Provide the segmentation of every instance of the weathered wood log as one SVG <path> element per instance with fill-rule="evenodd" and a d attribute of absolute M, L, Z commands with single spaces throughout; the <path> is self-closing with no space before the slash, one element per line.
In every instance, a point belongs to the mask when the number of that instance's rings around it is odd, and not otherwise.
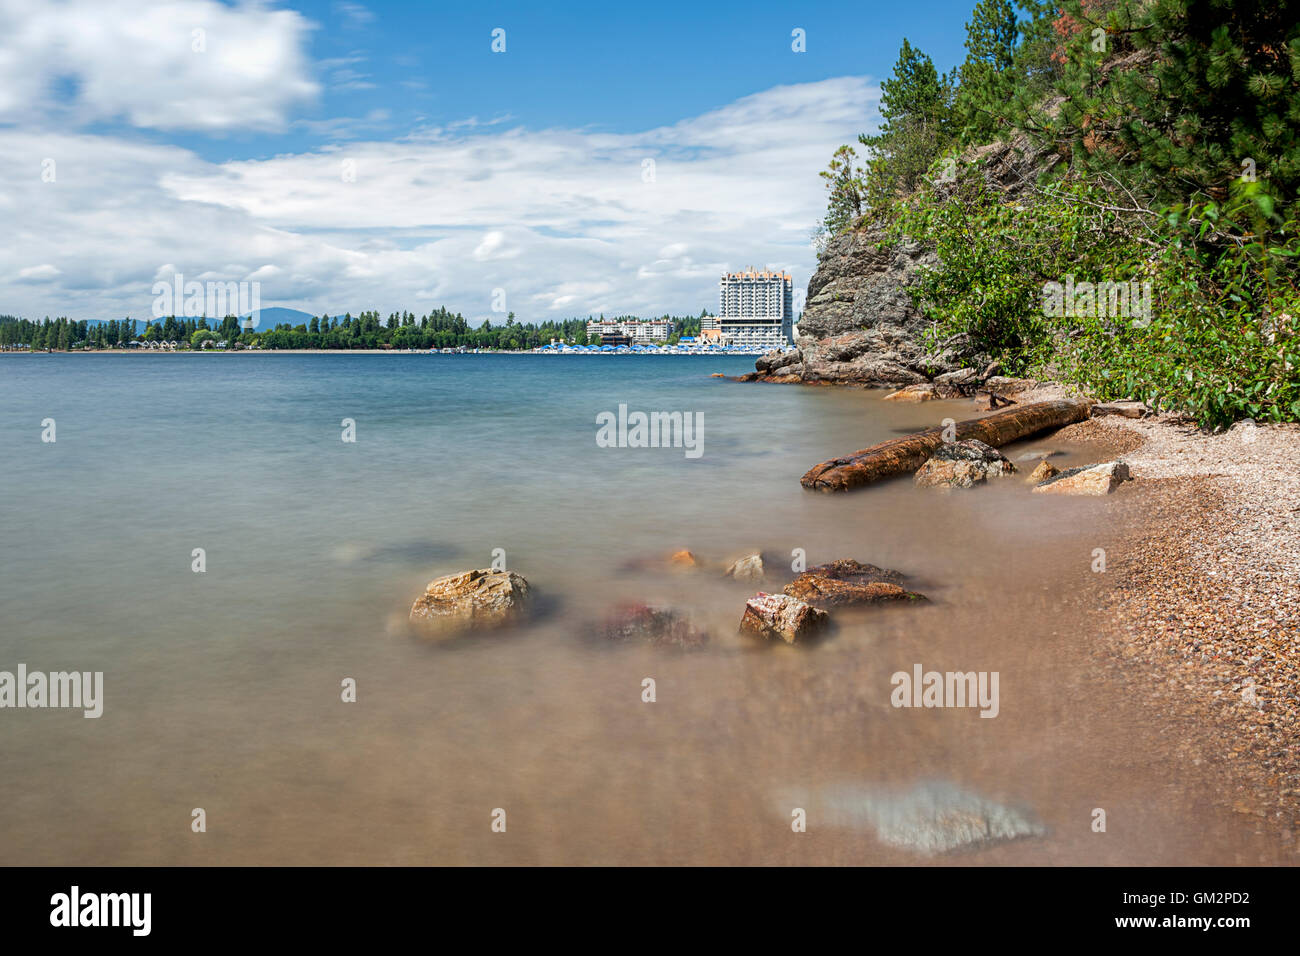
<path fill-rule="evenodd" d="M 917 470 L 945 440 L 943 427 L 937 427 L 916 434 L 892 439 L 842 458 L 833 459 L 814 466 L 800 480 L 805 488 L 824 491 L 845 491 L 888 477 Z M 1089 419 L 1092 399 L 1070 398 L 1039 402 L 1011 408 L 980 418 L 956 423 L 950 436 L 954 440 L 977 439 L 995 448 L 1047 429 L 1060 427 Z"/>

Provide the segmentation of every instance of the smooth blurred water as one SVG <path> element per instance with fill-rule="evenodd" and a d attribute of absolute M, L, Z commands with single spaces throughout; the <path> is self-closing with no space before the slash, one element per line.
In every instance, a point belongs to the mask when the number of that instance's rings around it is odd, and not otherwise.
<path fill-rule="evenodd" d="M 0 860 L 8 862 L 864 862 L 894 859 L 866 835 L 810 839 L 808 853 L 752 841 L 754 831 L 788 835 L 788 809 L 769 807 L 770 794 L 801 786 L 939 777 L 1033 803 L 1050 824 L 1072 798 L 1091 808 L 1105 787 L 1090 790 L 1114 702 L 1072 709 L 1061 691 L 1084 680 L 1058 600 L 1063 580 L 1083 586 L 1091 548 L 1107 534 L 1089 503 L 1031 498 L 1011 482 L 970 495 L 934 496 L 901 481 L 848 497 L 806 494 L 797 479 L 813 463 L 973 412 L 969 401 L 898 406 L 864 390 L 762 386 L 709 377 L 752 369 L 750 359 L 407 355 L 0 355 L 0 478 L 7 495 L 0 517 L 0 669 L 105 671 L 105 716 L 90 721 L 71 711 L 0 711 Z M 753 649 L 734 632 L 750 588 L 721 578 L 727 560 L 759 547 L 783 563 L 797 547 L 814 563 L 847 556 L 906 571 L 932 604 L 843 614 L 837 636 L 821 649 Z M 494 548 L 545 597 L 552 613 L 524 631 L 433 649 L 405 631 L 405 612 L 430 578 L 491 563 Z M 890 709 L 888 674 L 918 661 L 957 669 L 1000 669 L 1011 692 L 997 721 Z M 671 605 L 693 615 L 715 636 L 709 651 L 677 658 L 643 649 L 599 650 L 582 639 L 589 622 L 622 598 Z M 598 448 L 596 415 L 618 408 L 704 414 L 703 457 L 691 460 L 679 448 Z M 695 576 L 626 569 L 684 547 L 709 564 Z M 1068 861 L 1117 862 L 1128 851 L 1177 856 L 1167 836 L 1150 848 L 1069 847 Z M 997 859 L 1041 861 L 1065 851 L 1044 839 Z M 511 841 L 493 840 L 487 816 L 495 806 L 511 809 Z M 209 832 L 190 833 L 191 808 L 208 811 Z M 659 702 L 640 702 L 644 676 L 659 680 Z M 358 703 L 340 702 L 342 678 L 357 680 Z M 206 573 L 191 572 L 192 549 L 206 550 Z M 45 418 L 56 420 L 57 442 L 40 441 Z M 355 420 L 356 443 L 340 441 L 346 418 Z M 1076 753 L 1054 757 L 1067 736 Z"/>

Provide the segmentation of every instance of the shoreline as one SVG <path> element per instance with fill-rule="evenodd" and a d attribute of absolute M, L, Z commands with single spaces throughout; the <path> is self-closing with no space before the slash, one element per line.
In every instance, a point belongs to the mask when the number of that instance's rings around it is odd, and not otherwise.
<path fill-rule="evenodd" d="M 1133 497 L 1122 548 L 1109 558 L 1119 580 L 1102 606 L 1110 668 L 1122 671 L 1156 709 L 1179 715 L 1206 749 L 1187 747 L 1189 761 L 1217 760 L 1238 784 L 1230 809 L 1276 829 L 1282 841 L 1300 850 L 1300 610 L 1300 425 L 1238 425 L 1226 432 L 1210 435 L 1172 414 L 1138 420 L 1094 419 L 1061 431 L 1127 443 L 1132 449 L 1124 454 L 1142 495 Z"/>
<path fill-rule="evenodd" d="M 1106 570 L 1084 609 L 1097 617 L 1096 643 L 1089 651 L 1106 679 L 1129 689 L 1143 703 L 1151 723 L 1168 731 L 1171 748 L 1201 772 L 1210 766 L 1219 785 L 1206 798 L 1255 825 L 1257 832 L 1300 854 L 1300 425 L 1240 422 L 1224 432 L 1207 432 L 1181 414 L 1164 412 L 1137 419 L 1107 414 L 1040 434 L 1035 442 L 1092 443 L 1105 460 L 1121 459 L 1129 465 L 1133 482 L 1125 493 L 1100 499 L 1118 517 L 1119 545 L 1106 541 Z M 1014 397 L 1019 404 L 1085 394 L 1060 382 L 1028 382 Z M 739 380 L 869 390 L 878 387 L 859 383 L 774 381 L 760 377 Z M 970 400 L 980 418 L 991 413 L 982 394 Z M 845 492 L 868 496 L 870 487 Z"/>
<path fill-rule="evenodd" d="M 645 352 L 637 353 L 558 353 L 529 350 L 511 350 L 453 353 L 444 353 L 422 349 L 410 350 L 386 349 L 289 349 L 193 350 L 119 349 L 96 349 L 92 350 L 56 350 L 52 352 L 23 350 L 0 350 L 0 356 L 93 355 L 266 355 L 282 354 L 331 355 L 365 354 L 372 355 L 421 355 L 457 357 L 480 355 L 542 355 L 548 357 L 644 357 L 659 358 L 666 357 L 711 358 L 752 358 L 759 353 L 666 352 L 659 354 Z"/>

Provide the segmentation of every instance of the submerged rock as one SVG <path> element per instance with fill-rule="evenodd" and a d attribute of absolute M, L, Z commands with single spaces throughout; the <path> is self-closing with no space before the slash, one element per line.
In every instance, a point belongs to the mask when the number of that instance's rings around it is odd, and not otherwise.
<path fill-rule="evenodd" d="M 681 549 L 669 554 L 661 554 L 653 556 L 641 556 L 626 561 L 618 567 L 620 571 L 626 573 L 651 573 L 667 571 L 693 570 L 701 567 L 701 562 L 694 553 L 686 549 Z"/>
<path fill-rule="evenodd" d="M 915 485 L 922 487 L 953 487 L 968 488 L 985 482 L 988 478 L 1014 473 L 1017 467 L 996 449 L 977 439 L 968 439 L 961 441 L 944 443 L 914 475 Z"/>
<path fill-rule="evenodd" d="M 1130 472 L 1127 464 L 1123 460 L 1069 469 L 1043 481 L 1032 489 L 1034 493 L 1063 494 L 1100 496 L 1111 494 L 1123 481 L 1130 480 Z"/>
<path fill-rule="evenodd" d="M 657 608 L 642 604 L 618 604 L 596 628 L 599 638 L 605 642 L 618 644 L 632 642 L 679 649 L 697 649 L 709 641 L 707 632 L 697 628 L 684 615 L 670 608 Z"/>
<path fill-rule="evenodd" d="M 778 638 L 790 644 L 802 643 L 819 633 L 829 623 L 829 615 L 824 611 L 788 595 L 775 595 L 761 592 L 747 601 L 740 625 L 740 632 L 767 639 Z"/>
<path fill-rule="evenodd" d="M 479 569 L 441 577 L 430 582 L 425 591 L 413 604 L 409 616 L 410 622 L 419 626 L 431 637 L 449 637 L 464 631 L 496 628 L 516 622 L 523 614 L 531 587 L 522 576 L 510 571 Z"/>
<path fill-rule="evenodd" d="M 908 591 L 896 584 L 883 582 L 856 583 L 805 572 L 784 588 L 785 594 L 818 607 L 851 606 L 902 600 L 909 601 L 926 601 L 923 595 Z"/>
<path fill-rule="evenodd" d="M 945 782 L 928 782 L 904 790 L 876 787 L 835 786 L 824 789 L 808 804 L 810 822 L 821 821 L 832 826 L 872 829 L 882 843 L 927 855 L 981 848 L 1012 840 L 1045 835 L 1047 829 L 1027 812 L 1000 804 Z"/>
<path fill-rule="evenodd" d="M 1061 456 L 1066 453 L 1058 450 L 1039 449 L 1018 455 L 1015 459 L 1016 462 L 1021 463 L 1035 462 Z"/>
<path fill-rule="evenodd" d="M 766 572 L 762 553 L 753 553 L 738 560 L 729 566 L 724 575 L 739 581 L 754 583 L 761 582 L 765 579 Z"/>

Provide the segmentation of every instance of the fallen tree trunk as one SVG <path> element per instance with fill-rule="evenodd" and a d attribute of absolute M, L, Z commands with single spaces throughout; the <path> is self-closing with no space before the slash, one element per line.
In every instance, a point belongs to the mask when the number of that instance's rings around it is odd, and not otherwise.
<path fill-rule="evenodd" d="M 802 477 L 801 484 L 808 489 L 827 491 L 845 491 L 888 477 L 917 470 L 944 441 L 944 427 L 937 427 L 920 433 L 889 440 L 846 456 L 816 465 Z M 1061 427 L 1088 419 L 1093 402 L 1089 399 L 1072 398 L 1045 401 L 1007 409 L 985 417 L 956 423 L 950 436 L 954 440 L 977 439 L 995 448 L 1047 429 Z"/>

